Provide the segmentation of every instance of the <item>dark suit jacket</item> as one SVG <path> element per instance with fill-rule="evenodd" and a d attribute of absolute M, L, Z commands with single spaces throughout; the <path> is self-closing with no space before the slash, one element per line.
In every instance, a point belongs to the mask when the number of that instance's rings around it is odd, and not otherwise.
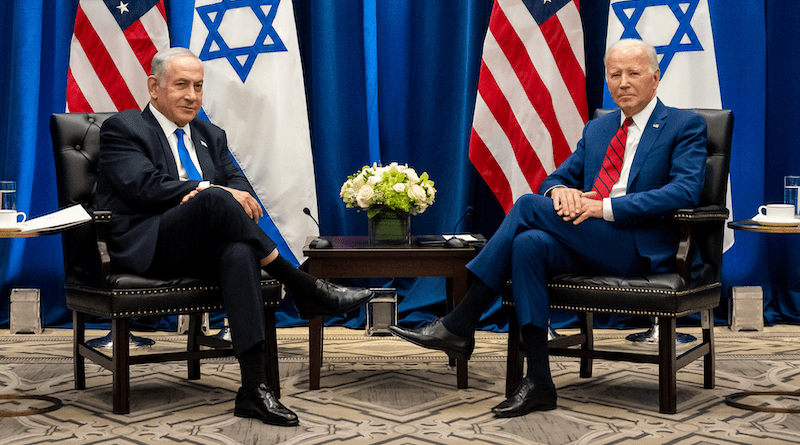
<path fill-rule="evenodd" d="M 148 106 L 141 113 L 136 110 L 123 111 L 107 119 L 102 126 L 100 136 L 99 174 L 95 196 L 95 209 L 111 210 L 113 215 L 110 231 L 110 250 L 116 270 L 140 274 L 147 270 L 152 260 L 157 241 L 160 218 L 165 211 L 180 204 L 181 198 L 197 187 L 199 181 L 179 181 L 177 165 L 163 131 Z M 217 185 L 223 185 L 255 194 L 250 185 L 230 156 L 225 132 L 211 123 L 195 118 L 190 124 L 192 138 L 203 174 L 203 179 Z"/>
<path fill-rule="evenodd" d="M 703 118 L 691 111 L 667 107 L 659 100 L 642 134 L 631 168 L 626 195 L 611 200 L 616 225 L 630 227 L 633 231 L 640 254 L 651 259 L 652 265 L 664 264 L 674 255 L 678 237 L 677 228 L 666 217 L 680 208 L 697 206 L 704 181 L 707 152 L 706 147 L 706 124 Z M 557 184 L 590 191 L 602 164 L 608 144 L 620 126 L 622 112 L 618 110 L 588 122 L 575 152 L 544 181 L 540 188 L 540 194 Z"/>

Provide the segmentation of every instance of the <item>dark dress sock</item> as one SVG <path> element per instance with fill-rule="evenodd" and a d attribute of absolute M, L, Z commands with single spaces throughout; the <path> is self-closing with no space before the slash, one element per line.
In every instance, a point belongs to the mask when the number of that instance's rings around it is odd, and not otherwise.
<path fill-rule="evenodd" d="M 529 324 L 522 327 L 522 336 L 524 348 L 527 360 L 527 373 L 526 377 L 533 382 L 535 388 L 540 389 L 545 389 L 554 387 L 549 364 L 549 354 L 547 334 L 547 329 L 546 329 Z"/>
<path fill-rule="evenodd" d="M 242 387 L 248 390 L 258 387 L 261 383 L 265 383 L 268 387 L 270 386 L 266 375 L 264 351 L 264 343 L 262 342 L 240 354 L 237 358 L 240 365 L 242 380 Z"/>
<path fill-rule="evenodd" d="M 472 282 L 467 292 L 461 302 L 448 314 L 444 317 L 442 321 L 445 327 L 452 333 L 458 336 L 465 337 L 472 337 L 482 314 L 497 296 L 497 292 L 471 274 Z"/>
<path fill-rule="evenodd" d="M 315 284 L 316 278 L 309 274 L 295 267 L 281 256 L 279 256 L 262 269 L 276 279 L 285 285 L 290 292 L 295 295 L 304 295 L 309 296 L 313 295 L 316 288 Z"/>

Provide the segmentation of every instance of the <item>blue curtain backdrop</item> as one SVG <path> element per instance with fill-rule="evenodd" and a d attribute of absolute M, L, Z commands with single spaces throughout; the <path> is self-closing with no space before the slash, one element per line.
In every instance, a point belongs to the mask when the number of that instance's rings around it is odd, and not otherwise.
<path fill-rule="evenodd" d="M 376 161 L 407 163 L 432 175 L 439 191 L 435 205 L 412 221 L 413 234 L 449 232 L 469 204 L 475 209 L 458 229 L 491 235 L 503 217 L 501 208 L 468 162 L 467 151 L 482 46 L 493 0 L 380 1 L 376 0 L 294 0 L 306 84 L 322 234 L 366 234 L 366 216 L 343 206 L 337 192 L 345 178 L 363 165 Z M 800 67 L 797 45 L 800 34 L 792 20 L 800 15 L 800 6 L 791 2 L 710 0 L 724 106 L 735 110 L 737 144 L 732 165 L 735 218 L 750 218 L 761 203 L 782 201 L 782 176 L 800 173 L 796 135 L 787 129 L 797 127 L 792 105 L 800 99 L 800 89 L 788 76 Z M 48 123 L 51 113 L 63 112 L 70 40 L 78 0 L 16 0 L 9 3 L 0 19 L 0 35 L 4 42 L 0 60 L 6 68 L 0 73 L 0 178 L 18 181 L 18 208 L 34 217 L 57 209 L 55 178 Z M 796 279 L 799 262 L 795 237 L 737 233 L 735 246 L 725 255 L 724 286 L 757 285 L 764 286 L 768 322 L 800 322 L 800 284 Z M 48 326 L 69 325 L 70 318 L 64 302 L 60 235 L 31 239 L 0 240 L 0 303 L 0 325 L 8 326 L 8 296 L 12 288 L 37 288 L 42 290 L 43 322 Z M 609 1 L 584 0 L 581 6 L 586 38 L 587 82 L 590 112 L 602 103 L 602 60 Z M 444 280 L 387 279 L 377 284 L 396 286 L 403 297 L 400 314 L 410 323 L 443 313 Z M 173 45 L 188 45 L 193 4 L 192 0 L 165 0 Z M 502 328 L 506 322 L 495 308 L 484 326 Z"/>

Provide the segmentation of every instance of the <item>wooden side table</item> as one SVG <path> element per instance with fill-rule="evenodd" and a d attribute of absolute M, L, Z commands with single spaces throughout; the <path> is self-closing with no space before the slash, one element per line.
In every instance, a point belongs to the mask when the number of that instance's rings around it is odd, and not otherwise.
<path fill-rule="evenodd" d="M 446 303 L 448 312 L 457 304 L 467 291 L 468 283 L 468 271 L 465 266 L 477 253 L 477 249 L 472 246 L 461 248 L 451 248 L 440 246 L 420 246 L 413 237 L 410 245 L 371 245 L 367 236 L 327 236 L 333 247 L 329 249 L 311 249 L 308 245 L 313 238 L 309 237 L 303 250 L 308 259 L 309 272 L 318 278 L 328 279 L 335 278 L 425 277 L 446 277 Z M 323 317 L 317 317 L 309 321 L 309 386 L 311 390 L 319 388 L 323 346 Z M 464 359 L 455 361 L 457 376 L 457 385 L 459 389 L 468 387 L 467 363 Z"/>

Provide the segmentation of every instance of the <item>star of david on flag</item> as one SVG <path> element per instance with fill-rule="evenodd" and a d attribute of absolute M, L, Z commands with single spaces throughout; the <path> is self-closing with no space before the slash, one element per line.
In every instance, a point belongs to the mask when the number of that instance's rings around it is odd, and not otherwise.
<path fill-rule="evenodd" d="M 318 234 L 318 226 L 302 212 L 306 206 L 318 220 L 314 169 L 302 68 L 291 0 L 196 0 L 189 48 L 204 62 L 203 110 L 210 121 L 226 131 L 232 155 L 253 187 L 257 198 L 265 209 L 265 217 L 259 220 L 259 226 L 275 241 L 282 256 L 291 262 L 299 264 L 306 236 Z"/>
<path fill-rule="evenodd" d="M 630 38 L 645 40 L 636 28 L 639 24 L 648 8 L 652 8 L 662 6 L 669 9 L 677 23 L 677 28 L 667 44 L 653 44 L 658 54 L 663 55 L 659 65 L 663 77 L 671 61 L 677 52 L 692 51 L 702 51 L 703 47 L 695 31 L 692 26 L 691 22 L 699 4 L 700 0 L 626 0 L 611 4 L 611 8 L 614 14 L 624 29 L 619 39 Z M 656 12 L 667 28 L 675 25 L 665 11 Z"/>
<path fill-rule="evenodd" d="M 218 3 L 210 4 L 195 8 L 198 15 L 208 31 L 208 35 L 198 55 L 203 62 L 224 57 L 229 62 L 238 75 L 242 82 L 245 82 L 259 54 L 272 52 L 287 51 L 286 47 L 273 26 L 280 0 L 223 0 Z M 220 28 L 227 13 L 242 8 L 248 8 L 259 22 L 261 26 L 252 44 L 248 46 L 231 47 L 221 34 Z M 231 26 L 238 26 L 240 21 L 236 20 Z M 264 7 L 268 7 L 268 11 L 264 13 Z"/>

